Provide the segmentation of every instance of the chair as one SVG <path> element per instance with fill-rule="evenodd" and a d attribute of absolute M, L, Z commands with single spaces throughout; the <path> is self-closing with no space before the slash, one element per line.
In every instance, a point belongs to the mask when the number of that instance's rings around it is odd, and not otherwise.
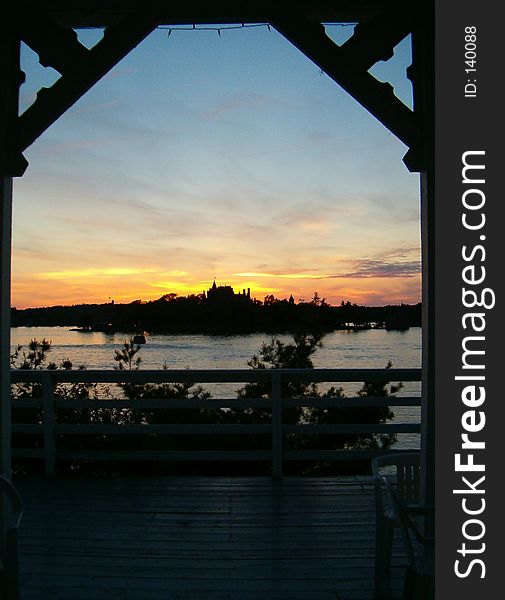
<path fill-rule="evenodd" d="M 415 520 L 420 517 L 433 516 L 433 507 L 425 507 L 417 506 L 415 510 L 410 509 L 401 501 L 388 478 L 384 477 L 383 482 L 389 494 L 395 513 L 400 525 L 400 529 L 404 541 L 407 560 L 407 567 L 404 585 L 403 600 L 434 600 L 435 595 L 434 574 L 434 538 L 422 534 Z M 418 542 L 417 549 L 414 545 L 414 541 Z"/>
<path fill-rule="evenodd" d="M 420 455 L 417 451 L 380 456 L 372 459 L 372 470 L 374 479 L 375 493 L 376 521 L 375 566 L 375 596 L 376 600 L 387 598 L 386 584 L 390 568 L 394 531 L 400 524 L 394 509 L 388 497 L 382 478 L 386 473 L 396 481 L 396 492 L 400 500 L 407 505 L 414 505 L 419 503 L 419 475 Z"/>
<path fill-rule="evenodd" d="M 7 600 L 19 600 L 18 564 L 17 539 L 17 532 L 22 514 L 22 506 L 20 497 L 17 491 L 11 483 L 1 475 L 0 478 L 0 510 L 3 510 L 6 517 L 6 524 L 3 531 L 3 536 L 0 540 L 0 598 Z"/>

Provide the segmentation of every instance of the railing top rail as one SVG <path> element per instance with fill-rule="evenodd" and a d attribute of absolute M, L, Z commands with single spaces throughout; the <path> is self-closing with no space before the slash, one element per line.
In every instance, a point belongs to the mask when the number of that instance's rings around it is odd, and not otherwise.
<path fill-rule="evenodd" d="M 421 381 L 421 368 L 373 369 L 354 368 L 348 369 L 340 369 L 317 368 L 315 369 L 166 369 L 144 370 L 74 370 L 22 370 L 12 369 L 11 374 L 12 383 L 35 382 L 41 383 L 44 378 L 50 377 L 53 382 L 69 383 L 80 382 L 112 383 L 185 382 L 210 383 L 241 382 L 269 382 L 274 375 L 291 381 L 298 380 L 317 382 L 410 381 Z"/>

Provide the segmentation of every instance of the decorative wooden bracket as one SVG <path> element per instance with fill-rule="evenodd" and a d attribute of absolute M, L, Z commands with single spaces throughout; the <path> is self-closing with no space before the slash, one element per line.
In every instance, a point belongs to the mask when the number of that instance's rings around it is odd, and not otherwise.
<path fill-rule="evenodd" d="M 23 173 L 28 163 L 21 154 L 13 152 L 15 133 L 15 127 L 18 116 L 18 108 L 19 88 L 24 80 L 24 74 L 20 69 L 20 41 L 14 32 L 12 17 L 2 12 L 0 20 L 0 70 L 2 81 L 0 88 L 0 178 L 4 176 L 10 177 Z"/>
<path fill-rule="evenodd" d="M 328 37 L 322 24 L 312 22 L 302 14 L 289 11 L 271 16 L 271 23 L 276 29 L 338 84 L 350 94 L 397 137 L 410 148 L 409 157 L 419 157 L 419 151 L 412 152 L 413 148 L 417 149 L 423 145 L 423 139 L 416 114 L 395 96 L 392 86 L 388 83 L 381 83 L 367 71 L 378 61 L 389 59 L 393 54 L 393 49 L 413 28 L 413 11 L 402 4 L 395 3 L 368 22 L 357 25 L 353 36 L 340 47 Z M 420 170 L 419 160 L 407 163 L 409 170 Z"/>
<path fill-rule="evenodd" d="M 42 65 L 54 67 L 62 76 L 49 88 L 42 88 L 38 93 L 35 102 L 16 120 L 15 153 L 21 153 L 29 146 L 54 122 L 125 56 L 159 25 L 157 18 L 148 11 L 130 15 L 117 24 L 106 27 L 103 39 L 91 51 L 80 44 L 74 31 L 62 28 L 55 24 L 47 15 L 32 10 L 18 18 L 19 38 L 38 54 Z"/>
<path fill-rule="evenodd" d="M 371 19 L 356 26 L 354 35 L 340 47 L 327 36 L 323 25 L 286 5 L 269 15 L 269 20 L 276 29 L 349 93 L 396 136 L 410 148 L 404 160 L 410 170 L 422 170 L 424 160 L 423 119 L 421 110 L 412 111 L 396 97 L 390 84 L 378 82 L 368 71 L 377 61 L 390 59 L 394 46 L 413 30 L 420 6 L 416 0 L 410 2 L 391 2 Z M 15 21 L 16 35 L 38 54 L 42 65 L 54 67 L 62 76 L 51 87 L 40 90 L 34 103 L 21 116 L 14 118 L 10 161 L 20 176 L 26 167 L 22 153 L 55 121 L 158 25 L 157 15 L 150 10 L 140 9 L 105 29 L 104 37 L 91 51 L 80 44 L 74 31 L 57 25 L 36 3 L 24 0 L 18 7 Z M 416 77 L 416 88 L 421 84 Z"/>

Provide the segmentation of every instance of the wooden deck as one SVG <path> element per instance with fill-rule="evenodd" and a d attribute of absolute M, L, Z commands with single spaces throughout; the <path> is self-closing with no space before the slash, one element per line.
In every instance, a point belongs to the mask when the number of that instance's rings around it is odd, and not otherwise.
<path fill-rule="evenodd" d="M 125 600 L 370 600 L 373 596 L 374 508 L 371 480 L 366 478 L 286 478 L 279 483 L 267 478 L 224 477 L 74 478 L 51 479 L 26 477 L 15 482 L 22 496 L 25 510 L 19 540 L 22 600 L 95 600 L 119 598 Z M 401 544 L 397 546 L 392 571 L 393 598 L 398 598 L 402 574 Z"/>

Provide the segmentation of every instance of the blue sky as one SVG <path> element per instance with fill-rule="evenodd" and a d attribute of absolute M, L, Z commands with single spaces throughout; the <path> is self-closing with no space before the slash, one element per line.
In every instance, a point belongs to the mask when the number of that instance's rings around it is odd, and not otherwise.
<path fill-rule="evenodd" d="M 371 304 L 420 301 L 418 175 L 409 173 L 401 160 L 407 149 L 390 132 L 272 28 L 256 27 L 221 32 L 156 30 L 80 100 L 25 153 L 30 165 L 24 177 L 15 182 L 13 285 L 13 304 L 19 307 L 86 302 L 150 300 L 172 291 L 184 295 L 208 289 L 214 278 L 240 289 L 248 286 L 258 299 L 270 294 L 309 299 L 315 290 L 334 304 L 343 300 Z M 378 78 L 394 83 L 396 94 L 409 105 L 412 93 L 404 71 L 410 63 L 410 44 L 407 38 L 396 49 L 394 58 L 371 69 Z M 58 76 L 52 69 L 41 68 L 31 50 L 23 49 L 23 66 L 28 79 L 21 89 L 22 110 L 31 103 L 38 88 L 51 85 Z M 333 26 L 327 32 L 340 43 L 352 33 L 352 28 Z M 98 30 L 79 32 L 81 41 L 89 46 L 102 36 Z"/>

